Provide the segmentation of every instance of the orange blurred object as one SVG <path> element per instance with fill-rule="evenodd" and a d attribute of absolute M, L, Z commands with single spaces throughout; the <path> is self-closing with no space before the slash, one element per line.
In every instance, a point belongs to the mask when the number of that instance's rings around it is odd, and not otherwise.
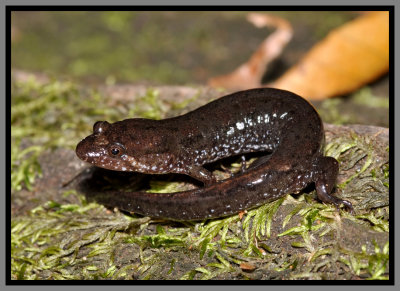
<path fill-rule="evenodd" d="M 366 84 L 376 79 L 389 70 L 389 12 L 385 11 L 378 12 L 370 12 L 359 17 L 330 32 L 326 38 L 314 46 L 307 54 L 297 65 L 293 67 L 277 80 L 268 86 L 289 90 L 309 99 L 320 99 L 349 93 Z"/>
<path fill-rule="evenodd" d="M 322 99 L 349 93 L 374 80 L 388 72 L 389 66 L 389 11 L 376 11 L 364 13 L 357 18 L 331 31 L 326 38 L 315 45 L 300 61 L 277 80 L 269 84 L 261 84 L 261 79 L 271 61 L 278 57 L 283 49 L 291 38 L 292 30 L 290 23 L 278 17 L 265 14 L 250 13 L 247 19 L 258 27 L 269 26 L 276 27 L 276 31 L 265 40 L 247 62 L 241 65 L 231 73 L 209 79 L 209 85 L 213 87 L 222 87 L 229 90 L 242 90 L 257 87 L 273 87 L 292 91 L 308 99 Z"/>

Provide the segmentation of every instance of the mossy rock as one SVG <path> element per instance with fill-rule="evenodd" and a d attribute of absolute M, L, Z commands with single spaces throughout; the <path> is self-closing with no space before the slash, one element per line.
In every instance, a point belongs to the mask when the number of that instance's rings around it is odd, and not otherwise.
<path fill-rule="evenodd" d="M 30 78 L 24 81 L 14 80 L 12 94 L 12 180 L 11 279 L 18 279 L 222 279 L 349 279 L 388 279 L 389 251 L 388 247 L 389 233 L 389 168 L 388 129 L 379 127 L 325 125 L 327 141 L 326 152 L 340 161 L 340 172 L 335 194 L 352 202 L 356 211 L 355 216 L 343 211 L 339 212 L 332 206 L 319 203 L 313 189 L 299 195 L 291 195 L 249 211 L 245 214 L 199 222 L 177 222 L 152 219 L 118 211 L 87 201 L 85 196 L 77 191 L 78 184 L 92 175 L 93 168 L 75 157 L 74 147 L 80 139 L 90 132 L 94 121 L 107 119 L 112 122 L 129 116 L 163 118 L 186 112 L 225 94 L 202 86 L 197 88 L 169 86 L 152 87 L 128 85 L 117 85 L 94 88 L 84 88 L 73 83 L 47 80 L 42 83 Z M 150 185 L 170 187 L 169 178 L 134 176 L 129 179 L 150 179 Z"/>

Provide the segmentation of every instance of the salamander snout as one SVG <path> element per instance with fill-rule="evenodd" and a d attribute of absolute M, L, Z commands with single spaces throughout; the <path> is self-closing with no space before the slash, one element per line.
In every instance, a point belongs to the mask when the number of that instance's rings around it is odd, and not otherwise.
<path fill-rule="evenodd" d="M 107 169 L 119 171 L 131 171 L 131 163 L 125 160 L 124 152 L 125 148 L 121 145 L 117 143 L 112 143 L 110 144 L 104 136 L 96 133 L 87 137 L 79 142 L 76 148 L 76 153 L 79 158 L 84 161 L 90 163 L 95 166 Z"/>
<path fill-rule="evenodd" d="M 85 139 L 84 139 L 80 141 L 76 147 L 76 151 L 75 151 L 77 156 L 82 160 L 87 161 L 87 154 L 86 156 L 87 150 L 87 142 L 86 144 Z"/>
<path fill-rule="evenodd" d="M 103 147 L 99 147 L 95 141 L 95 138 L 92 134 L 79 142 L 76 148 L 76 153 L 78 157 L 82 160 L 87 162 L 94 163 L 94 160 L 104 154 L 104 149 Z"/>

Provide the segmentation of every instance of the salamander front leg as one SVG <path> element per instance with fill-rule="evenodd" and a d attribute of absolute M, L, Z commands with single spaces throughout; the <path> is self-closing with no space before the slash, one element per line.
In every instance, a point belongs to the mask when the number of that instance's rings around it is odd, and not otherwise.
<path fill-rule="evenodd" d="M 347 201 L 348 200 L 343 200 L 331 195 L 332 190 L 335 184 L 339 168 L 338 162 L 334 158 L 330 157 L 322 157 L 319 161 L 320 177 L 319 176 L 315 182 L 315 185 L 317 193 L 318 198 L 323 202 L 333 204 L 334 204 L 338 210 L 340 205 L 343 204 L 346 209 L 352 214 L 354 214 L 354 210 L 351 202 Z"/>

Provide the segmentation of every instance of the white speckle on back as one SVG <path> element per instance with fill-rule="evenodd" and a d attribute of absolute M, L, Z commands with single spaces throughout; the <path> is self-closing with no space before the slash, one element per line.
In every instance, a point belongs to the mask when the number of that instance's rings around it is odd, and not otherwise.
<path fill-rule="evenodd" d="M 231 127 L 230 128 L 226 133 L 227 135 L 231 135 L 234 134 L 234 129 L 235 128 Z"/>
<path fill-rule="evenodd" d="M 244 129 L 244 127 L 245 127 L 243 122 L 237 122 L 236 125 L 237 129 L 240 130 Z"/>

